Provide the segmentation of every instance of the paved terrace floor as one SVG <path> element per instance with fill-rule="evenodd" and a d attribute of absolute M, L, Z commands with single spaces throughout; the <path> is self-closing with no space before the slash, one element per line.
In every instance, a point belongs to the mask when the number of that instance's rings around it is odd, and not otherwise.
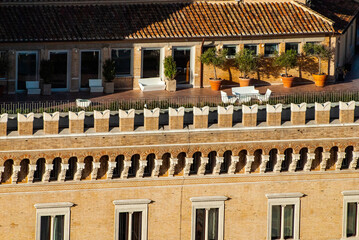
<path fill-rule="evenodd" d="M 25 94 L 4 95 L 0 96 L 0 102 L 34 101 L 61 100 L 65 100 L 74 101 L 78 98 L 89 99 L 93 101 L 128 99 L 134 99 L 132 100 L 143 98 L 149 99 L 166 98 L 178 98 L 206 96 L 220 96 L 220 91 L 213 91 L 209 88 L 188 88 L 186 89 L 180 89 L 175 92 L 160 91 L 144 92 L 140 90 L 132 90 L 116 92 L 113 94 L 107 94 L 83 92 L 74 93 L 54 92 L 51 96 L 33 95 L 29 96 Z M 306 92 L 319 92 L 350 91 L 359 91 L 359 55 L 354 59 L 351 72 L 347 74 L 345 81 L 329 84 L 324 87 L 316 87 L 313 82 L 308 81 L 308 84 L 296 85 L 289 89 L 283 87 L 283 85 L 260 86 L 255 88 L 261 92 L 259 93 L 264 94 L 268 88 L 272 90 L 272 95 L 279 95 Z M 231 86 L 225 85 L 221 88 L 230 95 L 232 95 L 231 90 L 233 83 L 232 82 Z"/>

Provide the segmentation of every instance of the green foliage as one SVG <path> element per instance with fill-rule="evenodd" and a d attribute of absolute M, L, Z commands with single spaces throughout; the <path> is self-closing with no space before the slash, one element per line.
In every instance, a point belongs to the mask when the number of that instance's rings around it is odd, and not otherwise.
<path fill-rule="evenodd" d="M 227 49 L 223 50 L 218 50 L 218 51 L 214 48 L 210 48 L 204 52 L 200 57 L 200 60 L 203 64 L 211 66 L 214 68 L 214 73 L 215 77 L 213 78 L 217 79 L 216 67 L 220 68 L 224 68 L 223 67 L 227 61 L 227 58 L 226 58 L 228 50 Z"/>
<path fill-rule="evenodd" d="M 7 75 L 9 68 L 9 63 L 8 56 L 5 52 L 4 54 L 0 54 L 0 77 L 5 77 Z"/>
<path fill-rule="evenodd" d="M 44 83 L 50 83 L 51 76 L 53 75 L 54 71 L 54 66 L 52 61 L 50 60 L 41 60 L 40 65 L 40 76 L 44 81 Z"/>
<path fill-rule="evenodd" d="M 115 76 L 115 62 L 111 59 L 107 59 L 103 64 L 103 75 L 105 79 L 106 82 L 112 82 L 114 80 Z"/>
<path fill-rule="evenodd" d="M 173 80 L 175 77 L 177 73 L 176 62 L 174 61 L 172 56 L 166 56 L 164 60 L 164 73 L 166 77 L 170 80 Z"/>
<path fill-rule="evenodd" d="M 321 44 L 306 43 L 303 47 L 303 51 L 304 51 L 306 55 L 315 57 L 317 58 L 319 63 L 318 72 L 319 74 L 323 74 L 321 68 L 321 64 L 322 60 L 325 60 L 330 61 L 332 58 L 334 54 L 333 49 L 332 49 Z"/>
<path fill-rule="evenodd" d="M 257 57 L 252 50 L 246 49 L 244 49 L 237 53 L 235 58 L 238 70 L 243 73 L 243 78 L 247 78 L 249 73 L 256 71 L 258 67 L 258 64 Z"/>
<path fill-rule="evenodd" d="M 291 69 L 296 68 L 294 67 L 298 66 L 298 55 L 296 51 L 294 50 L 289 50 L 277 56 L 276 56 L 274 60 L 274 64 L 277 66 L 284 68 L 285 68 L 285 76 L 289 77 L 288 76 L 288 70 Z"/>

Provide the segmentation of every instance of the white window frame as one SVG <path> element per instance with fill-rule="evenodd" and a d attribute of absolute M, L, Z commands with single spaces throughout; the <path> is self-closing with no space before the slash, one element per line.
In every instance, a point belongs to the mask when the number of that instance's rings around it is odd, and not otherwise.
<path fill-rule="evenodd" d="M 282 193 L 284 194 L 278 193 L 280 194 L 266 194 L 266 196 L 268 200 L 268 205 L 267 224 L 268 228 L 267 229 L 267 240 L 271 240 L 272 216 L 272 207 L 274 206 L 281 205 L 282 207 L 286 205 L 294 205 L 294 219 L 293 240 L 299 240 L 300 218 L 300 198 L 304 196 L 304 194 L 300 193 Z M 284 228 L 283 226 L 284 222 L 283 220 L 283 216 L 282 214 L 281 220 L 281 239 L 283 239 L 284 240 L 283 235 Z M 281 213 L 284 214 L 284 211 Z"/>
<path fill-rule="evenodd" d="M 18 58 L 19 54 L 35 54 L 36 56 L 36 80 L 34 81 L 39 81 L 39 52 L 36 50 L 32 50 L 34 51 L 17 51 L 16 54 L 16 73 L 15 77 L 16 81 L 15 82 L 15 86 L 16 92 L 26 92 L 26 88 L 25 90 L 19 90 L 18 87 Z"/>
<path fill-rule="evenodd" d="M 245 45 L 249 45 L 253 46 L 256 45 L 256 50 L 255 55 L 259 55 L 259 43 L 246 43 L 248 44 L 243 44 L 243 48 L 245 48 Z"/>
<path fill-rule="evenodd" d="M 164 49 L 161 47 L 144 47 L 140 49 L 141 53 L 141 79 L 157 79 L 162 80 L 164 75 L 164 68 L 163 64 L 164 58 Z M 143 68 L 144 54 L 143 54 L 145 50 L 160 50 L 160 54 L 159 71 L 159 77 L 148 78 L 144 78 L 143 75 Z"/>
<path fill-rule="evenodd" d="M 66 88 L 52 88 L 51 91 L 54 92 L 60 92 L 67 91 L 69 90 L 70 82 L 71 71 L 70 69 L 71 63 L 71 59 L 69 50 L 49 50 L 48 53 L 48 60 L 50 60 L 50 57 L 51 53 L 66 53 L 67 55 L 67 71 L 66 78 L 67 76 L 66 83 Z"/>
<path fill-rule="evenodd" d="M 185 49 L 190 50 L 190 78 L 189 85 L 192 85 L 193 87 L 194 77 L 194 72 L 195 60 L 194 62 L 195 56 L 195 47 L 191 46 L 173 46 L 172 49 L 172 56 L 174 59 L 174 50 L 177 49 Z"/>
<path fill-rule="evenodd" d="M 36 209 L 36 240 L 40 240 L 41 230 L 41 216 L 49 216 L 64 215 L 64 240 L 69 240 L 70 238 L 70 208 L 75 205 L 74 204 L 70 202 L 59 202 L 55 203 L 43 203 L 35 204 L 34 206 Z M 51 229 L 53 226 L 53 224 L 51 224 Z"/>
<path fill-rule="evenodd" d="M 114 200 L 113 203 L 115 206 L 115 232 L 114 239 L 116 240 L 118 239 L 119 231 L 119 213 L 125 212 L 127 213 L 138 212 L 142 212 L 142 220 L 141 239 L 143 240 L 147 240 L 148 215 L 148 204 L 152 202 L 151 200 L 147 199 L 132 199 L 130 200 Z M 131 230 L 132 222 L 131 215 L 130 213 L 129 230 L 129 239 L 131 239 Z"/>
<path fill-rule="evenodd" d="M 265 53 L 265 49 L 266 45 L 276 45 L 276 51 L 279 52 L 279 43 L 265 43 L 264 46 L 264 57 L 272 57 L 275 55 L 273 54 L 268 54 L 268 55 Z"/>
<path fill-rule="evenodd" d="M 297 44 L 298 48 L 298 53 L 297 51 L 298 55 L 301 53 L 301 43 L 299 42 L 285 42 L 285 53 L 287 51 L 286 44 Z"/>
<path fill-rule="evenodd" d="M 196 226 L 196 210 L 199 209 L 206 209 L 206 218 L 205 223 L 206 225 L 205 240 L 208 240 L 208 210 L 211 208 L 217 208 L 219 209 L 218 216 L 218 240 L 223 240 L 224 238 L 224 201 L 228 200 L 228 197 L 224 196 L 209 196 L 205 197 L 194 197 L 190 198 L 190 199 L 192 203 L 192 217 L 191 238 L 193 240 L 195 240 Z"/>
<path fill-rule="evenodd" d="M 223 44 L 222 50 L 223 49 L 225 49 L 227 47 L 235 47 L 235 53 L 239 52 L 238 51 L 238 45 L 234 44 Z M 231 59 L 235 58 L 235 55 L 227 55 L 226 57 L 227 59 Z"/>
<path fill-rule="evenodd" d="M 359 240 L 359 221 L 358 223 L 359 217 L 359 190 L 354 190 L 352 191 L 344 191 L 342 192 L 343 198 L 343 211 L 342 238 L 340 239 L 345 240 Z M 348 234 L 346 233 L 347 227 L 347 211 L 348 203 L 357 203 L 357 223 L 356 230 L 357 234 L 356 237 L 349 237 L 345 236 Z"/>
<path fill-rule="evenodd" d="M 120 74 L 115 76 L 118 77 L 128 77 L 133 76 L 133 65 L 134 53 L 134 49 L 132 48 L 111 48 L 111 60 L 112 58 L 112 50 L 130 50 L 131 54 L 130 52 L 131 57 L 130 62 L 130 74 Z"/>
<path fill-rule="evenodd" d="M 82 90 L 88 90 L 91 88 L 82 88 L 81 85 L 81 73 L 82 57 L 82 53 L 85 52 L 97 52 L 99 53 L 98 68 L 98 79 L 102 79 L 102 67 L 101 65 L 102 61 L 101 54 L 101 50 L 95 49 L 82 49 L 84 50 L 80 50 L 79 53 L 80 56 L 79 57 L 80 60 L 79 65 L 79 82 L 78 80 L 79 85 L 79 89 Z"/>

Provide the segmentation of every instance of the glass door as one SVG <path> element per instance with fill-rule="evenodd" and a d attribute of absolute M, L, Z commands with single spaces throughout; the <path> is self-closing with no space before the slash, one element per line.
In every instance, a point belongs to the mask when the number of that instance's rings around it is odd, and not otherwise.
<path fill-rule="evenodd" d="M 176 78 L 177 84 L 177 86 L 186 85 L 191 84 L 191 48 L 189 47 L 178 47 L 174 48 L 173 53 L 174 61 L 176 62 L 177 72 Z"/>
<path fill-rule="evenodd" d="M 38 53 L 35 51 L 28 51 L 26 52 L 17 52 L 17 62 L 16 83 L 16 90 L 18 91 L 22 91 L 26 90 L 26 81 L 37 81 L 38 79 Z"/>
<path fill-rule="evenodd" d="M 53 64 L 54 68 L 54 72 L 51 78 L 51 88 L 54 90 L 67 90 L 68 88 L 68 52 L 66 51 L 52 51 L 50 52 L 49 53 L 49 58 Z"/>
<path fill-rule="evenodd" d="M 84 89 L 88 89 L 89 87 L 89 79 L 97 79 L 99 78 L 100 70 L 99 65 L 100 67 L 100 58 L 99 53 L 101 53 L 97 50 L 87 50 L 85 51 L 81 51 L 80 77 L 80 88 Z"/>
<path fill-rule="evenodd" d="M 142 78 L 159 78 L 160 76 L 160 68 L 161 50 L 159 49 L 144 49 L 142 53 Z"/>

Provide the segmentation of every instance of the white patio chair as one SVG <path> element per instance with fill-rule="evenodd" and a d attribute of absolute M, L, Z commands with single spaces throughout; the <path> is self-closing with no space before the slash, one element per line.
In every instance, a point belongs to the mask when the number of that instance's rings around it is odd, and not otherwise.
<path fill-rule="evenodd" d="M 237 100 L 238 99 L 234 96 L 228 96 L 226 92 L 222 91 L 221 92 L 221 98 L 223 103 L 227 103 L 234 104 Z"/>
<path fill-rule="evenodd" d="M 267 102 L 269 99 L 272 91 L 269 89 L 267 89 L 266 93 L 263 95 L 258 95 L 257 98 L 258 99 L 260 103 L 265 102 Z"/>

